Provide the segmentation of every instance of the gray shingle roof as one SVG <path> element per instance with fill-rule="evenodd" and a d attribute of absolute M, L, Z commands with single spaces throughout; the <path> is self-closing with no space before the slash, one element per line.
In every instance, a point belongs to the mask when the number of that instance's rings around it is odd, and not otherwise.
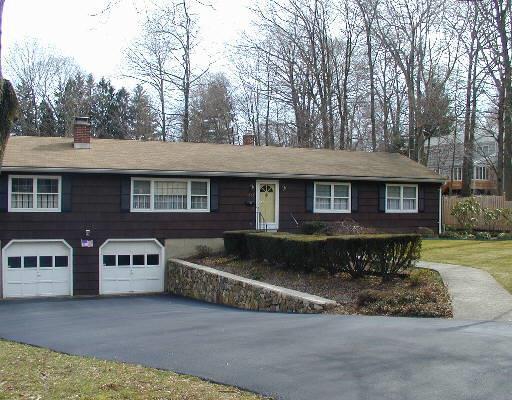
<path fill-rule="evenodd" d="M 239 176 L 342 179 L 347 178 L 359 180 L 422 181 L 442 182 L 444 178 L 418 163 L 398 154 L 380 152 L 374 153 L 355 151 L 338 151 L 319 149 L 239 146 L 201 143 L 166 143 L 154 141 L 145 142 L 128 140 L 92 139 L 92 149 L 73 149 L 71 138 L 25 137 L 11 137 L 8 143 L 3 162 L 3 169 L 10 171 L 40 171 L 114 172 L 136 174 L 166 174 L 170 175 Z"/>

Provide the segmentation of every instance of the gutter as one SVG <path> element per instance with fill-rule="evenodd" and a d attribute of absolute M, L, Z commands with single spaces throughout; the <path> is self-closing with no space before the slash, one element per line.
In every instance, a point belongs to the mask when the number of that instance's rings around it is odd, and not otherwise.
<path fill-rule="evenodd" d="M 196 171 L 174 170 L 170 171 L 162 170 L 117 169 L 107 168 L 72 168 L 50 167 L 14 167 L 4 166 L 0 171 L 15 172 L 46 173 L 74 173 L 107 174 L 141 175 L 160 176 L 184 176 L 207 177 L 231 177 L 289 179 L 324 179 L 339 180 L 362 181 L 397 182 L 437 183 L 441 184 L 445 182 L 445 179 L 439 178 L 396 177 L 390 176 L 386 177 L 366 176 L 336 175 L 300 174 L 271 173 L 238 172 L 216 171 Z"/>

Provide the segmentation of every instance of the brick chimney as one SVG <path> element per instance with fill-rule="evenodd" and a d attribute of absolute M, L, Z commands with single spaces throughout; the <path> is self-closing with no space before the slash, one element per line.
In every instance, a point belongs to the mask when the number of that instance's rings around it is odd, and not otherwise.
<path fill-rule="evenodd" d="M 73 127 L 73 133 L 74 141 L 73 145 L 75 149 L 90 149 L 91 147 L 90 138 L 91 140 L 91 125 L 88 117 L 75 117 L 75 121 Z"/>
<path fill-rule="evenodd" d="M 255 135 L 253 134 L 247 134 L 243 135 L 243 145 L 246 146 L 254 146 L 255 144 Z"/>

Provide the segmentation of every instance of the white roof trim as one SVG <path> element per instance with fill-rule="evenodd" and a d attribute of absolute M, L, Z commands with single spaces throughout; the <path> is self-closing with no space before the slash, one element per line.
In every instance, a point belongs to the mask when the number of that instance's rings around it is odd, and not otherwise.
<path fill-rule="evenodd" d="M 398 177 L 353 176 L 347 175 L 333 175 L 299 174 L 269 173 L 247 172 L 211 171 L 196 171 L 174 170 L 170 171 L 162 170 L 134 170 L 116 169 L 94 168 L 70 168 L 48 167 L 17 167 L 3 166 L 0 171 L 16 172 L 47 173 L 104 173 L 117 174 L 161 176 L 187 176 L 220 177 L 222 176 L 233 177 L 264 178 L 289 179 L 320 179 L 341 180 L 364 181 L 401 182 L 420 182 L 443 183 L 447 180 L 441 178 L 423 178 L 402 176 Z"/>

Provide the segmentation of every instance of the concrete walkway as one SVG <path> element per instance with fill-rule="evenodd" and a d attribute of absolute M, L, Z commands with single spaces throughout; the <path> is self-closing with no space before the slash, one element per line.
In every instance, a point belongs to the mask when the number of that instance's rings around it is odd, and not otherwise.
<path fill-rule="evenodd" d="M 462 320 L 497 321 L 512 321 L 512 295 L 506 290 L 487 272 L 479 269 L 457 265 L 420 261 L 418 267 L 433 269 L 439 272 L 447 287 L 452 300 L 454 318 Z"/>

